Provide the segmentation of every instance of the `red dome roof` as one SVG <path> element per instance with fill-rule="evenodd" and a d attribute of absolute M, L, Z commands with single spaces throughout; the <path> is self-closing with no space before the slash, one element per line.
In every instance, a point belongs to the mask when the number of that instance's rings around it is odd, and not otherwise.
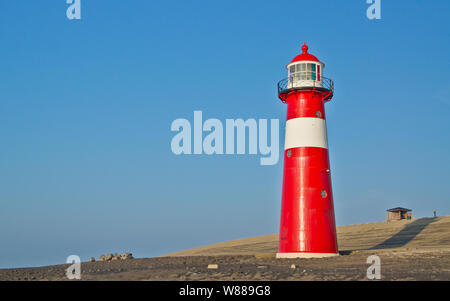
<path fill-rule="evenodd" d="M 315 56 L 309 53 L 308 52 L 308 47 L 305 43 L 302 47 L 302 50 L 303 52 L 295 57 L 291 62 L 292 63 L 300 61 L 315 61 L 320 62 Z"/>

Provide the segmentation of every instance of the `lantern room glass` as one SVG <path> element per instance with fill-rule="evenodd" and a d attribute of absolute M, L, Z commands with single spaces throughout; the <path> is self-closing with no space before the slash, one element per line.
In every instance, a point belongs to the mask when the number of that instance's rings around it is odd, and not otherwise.
<path fill-rule="evenodd" d="M 320 81 L 320 72 L 319 75 L 320 70 L 320 66 L 319 64 L 311 63 L 297 63 L 299 64 L 291 65 L 289 68 L 289 76 L 291 81 L 306 80 Z"/>

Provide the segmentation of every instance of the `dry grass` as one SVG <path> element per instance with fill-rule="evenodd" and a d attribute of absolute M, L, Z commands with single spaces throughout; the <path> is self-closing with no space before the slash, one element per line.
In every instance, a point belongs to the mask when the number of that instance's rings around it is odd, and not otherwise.
<path fill-rule="evenodd" d="M 433 249 L 450 248 L 450 216 L 445 217 L 413 219 L 409 221 L 405 220 L 401 221 L 383 222 L 355 225 L 337 227 L 339 251 L 343 251 L 396 249 L 407 248 L 429 248 Z M 228 241 L 173 253 L 163 256 L 205 256 L 228 255 L 251 255 L 276 253 L 278 245 L 278 234 L 267 235 Z"/>

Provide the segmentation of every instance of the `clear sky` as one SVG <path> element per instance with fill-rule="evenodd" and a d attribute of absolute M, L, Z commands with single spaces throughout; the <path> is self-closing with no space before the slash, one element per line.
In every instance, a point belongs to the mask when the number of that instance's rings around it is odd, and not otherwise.
<path fill-rule="evenodd" d="M 284 141 L 285 106 L 277 98 L 276 83 L 287 75 L 285 66 L 300 50 L 303 40 L 308 43 L 311 52 L 326 64 L 325 76 L 335 79 L 335 97 L 326 107 L 332 178 L 337 225 L 383 221 L 386 208 L 401 206 L 412 208 L 415 217 L 430 216 L 435 208 L 441 216 L 450 214 L 449 172 L 450 164 L 450 82 L 449 71 L 450 1 L 382 0 L 381 21 L 366 18 L 366 0 L 336 1 L 156 1 L 82 0 L 82 20 L 67 20 L 65 1 L 0 1 L 0 267 L 31 266 L 64 263 L 68 255 L 77 254 L 84 260 L 106 253 L 131 251 L 137 257 L 148 257 L 222 241 L 278 232 L 282 181 L 282 159 L 274 166 L 261 166 L 257 155 L 174 155 L 169 147 L 174 133 L 170 131 L 171 122 L 179 117 L 193 120 L 193 110 L 202 110 L 204 118 L 280 119 L 280 150 Z"/>

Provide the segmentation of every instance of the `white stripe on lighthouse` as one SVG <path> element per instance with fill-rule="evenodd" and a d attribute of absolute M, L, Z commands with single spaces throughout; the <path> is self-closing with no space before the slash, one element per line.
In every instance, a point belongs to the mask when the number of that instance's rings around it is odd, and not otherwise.
<path fill-rule="evenodd" d="M 326 122 L 324 119 L 318 118 L 304 117 L 287 120 L 286 125 L 285 146 L 285 150 L 287 149 L 301 147 L 319 147 L 328 149 L 327 139 Z"/>

